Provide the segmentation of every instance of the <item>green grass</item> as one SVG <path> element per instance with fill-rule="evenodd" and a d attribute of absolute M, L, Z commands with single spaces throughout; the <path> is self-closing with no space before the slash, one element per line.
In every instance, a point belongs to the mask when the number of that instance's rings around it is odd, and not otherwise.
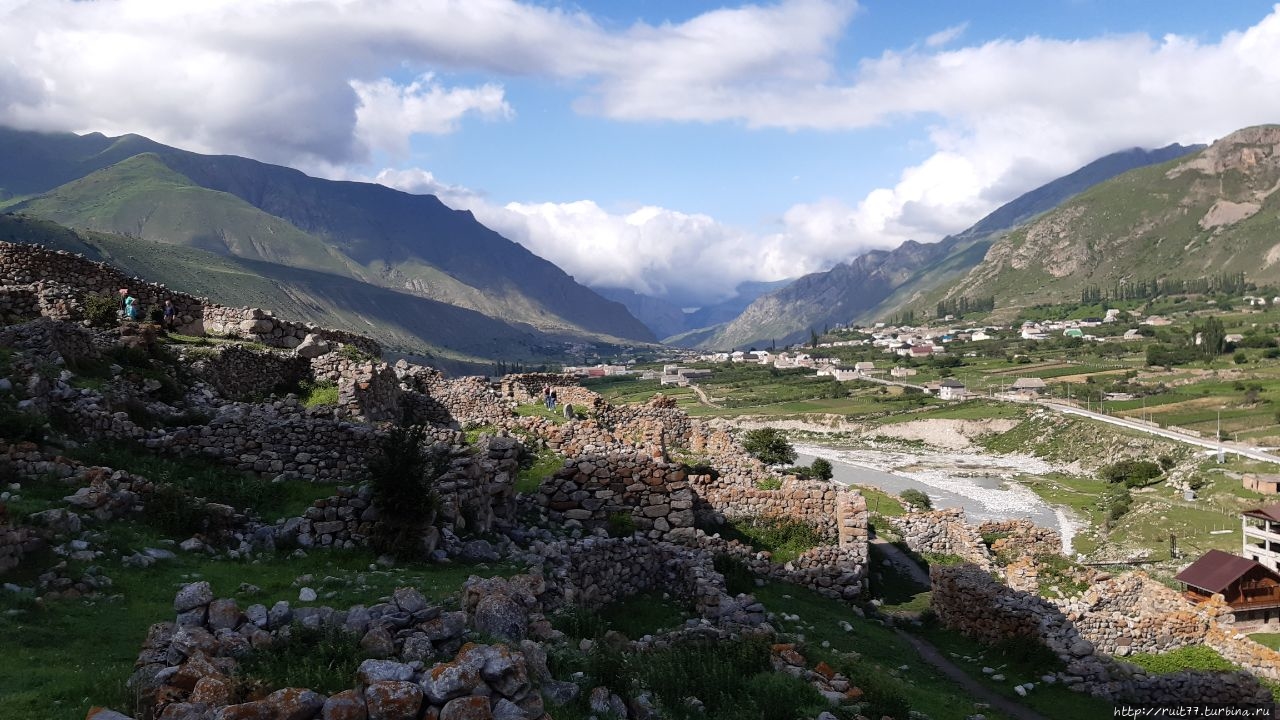
<path fill-rule="evenodd" d="M 236 596 L 242 607 L 258 602 L 269 606 L 279 599 L 297 603 L 298 590 L 293 579 L 309 573 L 323 604 L 342 609 L 357 603 L 370 604 L 399 586 L 414 586 L 432 600 L 455 602 L 460 584 L 470 575 L 481 571 L 470 565 L 410 565 L 370 570 L 374 555 L 369 551 L 315 552 L 300 560 L 283 554 L 248 563 L 210 560 L 203 556 L 182 554 L 177 558 L 142 570 L 107 564 L 104 571 L 115 581 L 110 598 L 33 604 L 8 593 L 0 593 L 0 633 L 6 651 L 0 654 L 0 684 L 6 698 L 0 705 L 0 720 L 81 720 L 91 704 L 110 704 L 121 710 L 127 695 L 123 687 L 150 624 L 173 618 L 172 597 L 183 583 L 201 579 L 211 582 L 216 597 Z M 235 596 L 242 582 L 261 587 L 260 595 Z M 485 574 L 509 574 L 511 569 L 498 568 Z"/>
<path fill-rule="evenodd" d="M 895 566 L 887 566 L 882 563 L 886 556 L 878 545 L 871 545 L 869 567 L 872 596 L 883 600 L 882 611 L 893 614 L 901 613 L 918 614 L 929 608 L 931 601 L 931 592 L 929 587 L 919 585 L 898 571 Z"/>
<path fill-rule="evenodd" d="M 366 655 L 360 646 L 360 636 L 337 627 L 308 628 L 296 623 L 291 626 L 288 638 L 252 652 L 241 660 L 235 671 L 235 677 L 242 688 L 251 693 L 256 689 L 269 693 L 281 688 L 294 687 L 308 688 L 327 695 L 354 688 L 357 668 Z"/>
<path fill-rule="evenodd" d="M 1123 658 L 1128 662 L 1139 666 L 1154 674 L 1167 674 L 1185 670 L 1207 670 L 1228 671 L 1235 670 L 1234 666 L 1213 649 L 1205 646 L 1185 646 L 1175 650 L 1158 654 L 1136 653 Z"/>
<path fill-rule="evenodd" d="M 905 509 L 897 497 L 872 486 L 854 485 L 852 487 L 862 494 L 866 500 L 868 511 L 874 514 L 887 517 L 895 517 L 905 514 Z"/>
<path fill-rule="evenodd" d="M 322 405 L 337 405 L 339 400 L 339 391 L 336 383 L 326 382 L 320 382 L 309 386 L 306 390 L 306 394 L 301 399 L 303 404 L 307 407 L 314 407 Z"/>
<path fill-rule="evenodd" d="M 563 411 L 563 404 L 557 404 L 556 410 L 550 410 L 540 402 L 518 406 L 515 411 L 517 416 L 526 417 L 539 417 L 547 419 L 557 424 L 562 424 L 566 422 Z M 584 410 L 581 408 L 575 408 L 575 411 Z"/>
<path fill-rule="evenodd" d="M 678 628 L 691 616 L 689 610 L 678 602 L 654 592 L 646 592 L 612 603 L 594 611 L 578 608 L 561 612 L 553 617 L 553 625 L 571 638 L 600 639 L 609 631 L 619 632 L 631 639 L 637 639 L 644 636 Z"/>
<path fill-rule="evenodd" d="M 1255 633 L 1248 636 L 1253 640 L 1258 643 L 1274 650 L 1280 650 L 1280 633 Z"/>
<path fill-rule="evenodd" d="M 523 461 L 514 488 L 517 492 L 526 493 L 535 493 L 543 481 L 564 466 L 564 458 L 553 450 L 544 448 L 539 450 L 537 454 Z"/>
<path fill-rule="evenodd" d="M 758 517 L 733 519 L 718 530 L 723 538 L 740 541 L 760 551 L 771 552 L 771 562 L 782 564 L 793 560 L 805 551 L 822 544 L 823 540 L 815 528 L 801 521 L 788 518 Z"/>

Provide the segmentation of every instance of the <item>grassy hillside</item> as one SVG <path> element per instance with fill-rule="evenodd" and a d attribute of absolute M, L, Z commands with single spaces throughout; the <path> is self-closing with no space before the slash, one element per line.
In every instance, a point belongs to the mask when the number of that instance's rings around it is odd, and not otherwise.
<path fill-rule="evenodd" d="M 223 256 L 202 250 L 107 233 L 77 232 L 47 221 L 12 215 L 0 215 L 0 240 L 33 243 L 83 254 L 92 259 L 105 261 L 125 271 L 228 305 L 262 307 L 283 316 L 368 334 L 392 351 L 431 358 L 431 364 L 466 370 L 487 366 L 490 360 L 521 361 L 534 364 L 564 359 L 564 344 L 573 338 L 542 335 L 531 328 L 501 322 L 470 310 L 320 272 L 293 268 L 269 262 Z"/>
<path fill-rule="evenodd" d="M 1094 187 L 1038 219 L 1007 234 L 992 245 L 983 262 L 958 283 L 922 300 L 924 305 L 945 297 L 996 295 L 998 308 L 1017 308 L 1041 302 L 1078 298 L 1083 289 L 1094 284 L 1106 292 L 1118 283 L 1162 279 L 1190 280 L 1243 271 L 1249 281 L 1261 284 L 1280 282 L 1280 194 L 1280 159 L 1273 150 L 1280 137 L 1280 126 L 1246 129 L 1225 138 L 1195 156 L 1135 170 Z"/>

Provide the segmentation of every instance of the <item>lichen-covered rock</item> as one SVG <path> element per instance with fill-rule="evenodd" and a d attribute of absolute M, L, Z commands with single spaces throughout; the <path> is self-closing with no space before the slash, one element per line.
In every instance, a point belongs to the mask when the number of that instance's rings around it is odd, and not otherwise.
<path fill-rule="evenodd" d="M 214 599 L 212 588 L 206 580 L 185 585 L 175 596 L 174 605 L 174 610 L 179 613 L 187 612 L 196 608 L 209 605 Z"/>
<path fill-rule="evenodd" d="M 321 711 L 320 720 L 367 720 L 368 716 L 366 705 L 363 695 L 353 690 L 347 690 L 331 696 L 327 699 Z"/>
<path fill-rule="evenodd" d="M 442 708 L 440 714 L 440 720 L 493 720 L 493 716 L 488 698 L 480 696 L 469 696 L 454 699 L 445 704 Z"/>
<path fill-rule="evenodd" d="M 364 693 L 369 720 L 416 720 L 421 707 L 424 695 L 421 687 L 414 683 L 405 681 L 381 681 L 370 684 Z"/>
<path fill-rule="evenodd" d="M 324 704 L 326 697 L 310 689 L 296 688 L 286 688 L 273 692 L 262 701 L 271 709 L 275 720 L 309 720 L 320 711 Z"/>

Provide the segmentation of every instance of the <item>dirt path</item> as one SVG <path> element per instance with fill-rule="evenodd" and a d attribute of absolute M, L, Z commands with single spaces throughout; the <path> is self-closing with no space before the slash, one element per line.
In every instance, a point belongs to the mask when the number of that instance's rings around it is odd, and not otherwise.
<path fill-rule="evenodd" d="M 930 577 L 922 568 L 899 548 L 881 538 L 873 538 L 871 542 L 895 567 L 900 573 L 904 574 L 923 588 L 927 589 L 931 586 Z"/>
<path fill-rule="evenodd" d="M 959 685 L 973 698 L 987 703 L 994 709 L 1016 720 L 1049 720 L 1032 710 L 996 693 L 977 681 L 941 653 L 936 647 L 924 640 L 900 629 L 894 628 L 897 635 L 912 645 L 924 661 L 933 666 Z"/>
<path fill-rule="evenodd" d="M 700 402 L 705 405 L 710 407 L 719 409 L 721 407 L 713 403 L 708 396 L 705 391 L 696 384 L 690 383 L 689 386 L 695 393 L 698 397 Z"/>

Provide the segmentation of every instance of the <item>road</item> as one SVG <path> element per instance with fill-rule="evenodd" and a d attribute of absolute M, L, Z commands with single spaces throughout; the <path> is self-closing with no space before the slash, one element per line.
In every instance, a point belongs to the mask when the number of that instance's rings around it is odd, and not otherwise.
<path fill-rule="evenodd" d="M 1213 450 L 1221 449 L 1226 452 L 1256 460 L 1273 463 L 1280 463 L 1280 455 L 1257 448 L 1237 443 L 1198 437 L 1121 417 L 1108 415 L 1050 400 L 1030 400 L 998 395 L 978 395 L 973 396 L 999 401 L 1033 404 L 1062 413 L 1081 416 L 1114 425 L 1181 442 Z M 867 376 L 858 379 L 875 383 L 924 390 L 922 386 Z"/>
<path fill-rule="evenodd" d="M 1154 426 L 1120 417 L 1103 414 L 1056 402 L 1042 400 L 1035 403 L 1062 413 L 1082 416 L 1114 425 L 1214 450 L 1221 448 L 1226 452 L 1257 460 L 1274 463 L 1280 463 L 1280 456 L 1259 449 L 1230 442 L 1201 438 Z"/>

